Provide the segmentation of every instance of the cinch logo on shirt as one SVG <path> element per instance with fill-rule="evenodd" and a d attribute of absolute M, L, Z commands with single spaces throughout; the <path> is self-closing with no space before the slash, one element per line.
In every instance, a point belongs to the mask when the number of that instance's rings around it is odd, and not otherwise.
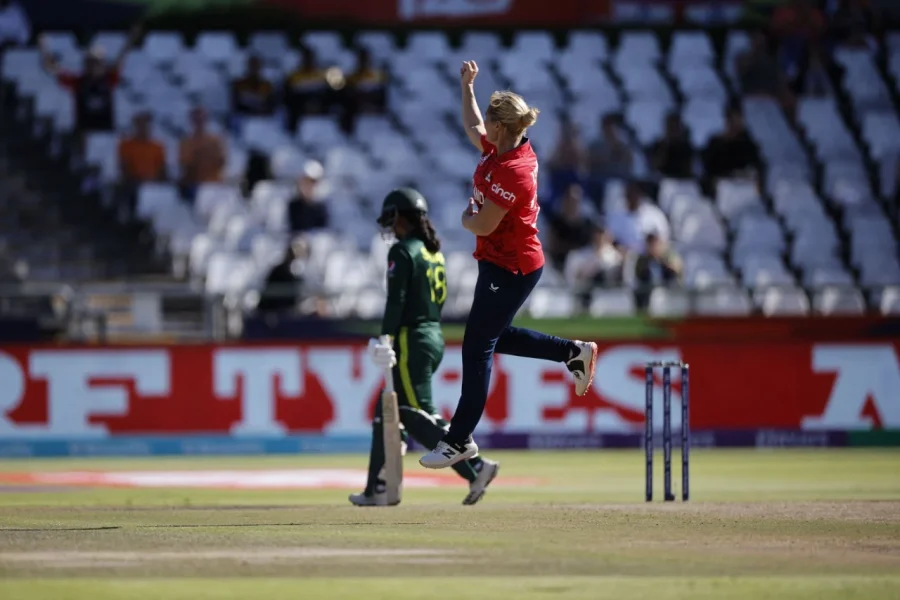
<path fill-rule="evenodd" d="M 514 202 L 516 199 L 515 193 L 505 191 L 499 184 L 495 184 L 491 188 L 492 192 L 496 194 L 506 201 Z"/>

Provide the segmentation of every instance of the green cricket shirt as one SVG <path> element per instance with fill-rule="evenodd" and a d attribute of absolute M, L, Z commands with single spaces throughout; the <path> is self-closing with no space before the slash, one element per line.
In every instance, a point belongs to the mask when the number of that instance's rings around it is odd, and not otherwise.
<path fill-rule="evenodd" d="M 441 252 L 432 253 L 427 250 L 423 242 L 416 238 L 409 238 L 396 242 L 390 249 L 388 255 L 387 282 L 387 301 L 382 326 L 382 335 L 389 335 L 396 338 L 401 327 L 414 327 L 428 323 L 440 323 L 442 306 L 447 298 L 447 284 L 444 258 Z"/>

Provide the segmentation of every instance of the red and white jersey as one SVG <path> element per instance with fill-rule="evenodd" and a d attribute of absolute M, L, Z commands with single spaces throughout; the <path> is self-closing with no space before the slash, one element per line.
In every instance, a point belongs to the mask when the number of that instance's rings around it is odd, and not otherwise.
<path fill-rule="evenodd" d="M 501 155 L 497 155 L 497 148 L 481 136 L 483 153 L 474 175 L 474 199 L 480 208 L 487 199 L 508 211 L 494 232 L 486 236 L 478 236 L 474 256 L 478 260 L 484 260 L 515 273 L 528 274 L 543 266 L 544 260 L 542 246 L 538 238 L 537 222 L 539 211 L 537 192 L 538 160 L 528 139 L 516 148 Z"/>

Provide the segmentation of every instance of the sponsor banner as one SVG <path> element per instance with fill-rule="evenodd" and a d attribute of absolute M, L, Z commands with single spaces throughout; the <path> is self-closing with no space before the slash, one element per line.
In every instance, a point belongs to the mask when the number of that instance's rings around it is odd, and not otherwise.
<path fill-rule="evenodd" d="M 370 435 L 346 436 L 326 435 L 315 436 L 288 436 L 277 438 L 246 439 L 227 436 L 153 438 L 122 436 L 93 440 L 0 440 L 0 459 L 23 458 L 90 457 L 201 456 L 209 456 L 318 453 L 367 453 L 370 446 Z M 900 446 L 900 431 L 871 432 L 775 430 L 762 429 L 758 430 L 705 430 L 692 432 L 691 448 L 753 447 L 758 448 L 871 446 Z M 618 434 L 612 433 L 564 433 L 536 432 L 527 433 L 495 432 L 478 436 L 479 447 L 489 450 L 633 449 L 643 448 L 643 435 L 639 433 Z M 673 433 L 673 448 L 680 448 L 680 432 Z M 662 448 L 662 437 L 656 435 L 655 448 Z M 412 442 L 410 452 L 422 451 L 421 447 Z"/>
<path fill-rule="evenodd" d="M 604 20 L 609 16 L 610 0 L 559 0 L 549 3 L 545 0 L 369 0 L 363 3 L 356 0 L 265 0 L 264 4 L 289 10 L 308 20 L 338 21 L 387 25 L 411 25 L 434 24 L 500 26 L 506 27 L 517 26 L 553 27 L 583 25 Z"/>
<path fill-rule="evenodd" d="M 367 360 L 364 346 L 344 343 L 294 346 L 191 346 L 127 348 L 0 348 L 0 440 L 75 440 L 79 443 L 120 436 L 172 436 L 229 435 L 240 441 L 298 435 L 302 443 L 326 445 L 345 436 L 367 437 L 383 374 Z M 644 416 L 644 364 L 649 361 L 685 361 L 691 364 L 691 424 L 693 431 L 718 430 L 863 431 L 900 428 L 900 368 L 897 343 L 835 344 L 689 343 L 678 345 L 602 344 L 593 386 L 584 397 L 576 397 L 564 365 L 508 356 L 497 356 L 486 413 L 477 433 L 634 434 L 642 431 Z M 462 359 L 459 345 L 449 345 L 443 362 L 433 381 L 433 396 L 438 410 L 449 418 L 458 400 Z M 677 407 L 681 397 L 680 372 L 672 372 L 673 404 Z M 661 428 L 661 379 L 656 379 L 655 423 Z M 673 409 L 673 429 L 680 427 L 680 410 Z"/>
<path fill-rule="evenodd" d="M 894 429 L 892 430 L 854 431 L 848 432 L 849 438 L 849 445 L 856 447 L 877 447 L 900 446 L 900 429 Z"/>
<path fill-rule="evenodd" d="M 734 23 L 740 19 L 744 10 L 745 0 L 614 0 L 611 9 L 611 14 L 617 22 L 650 23 L 654 24 L 680 22 L 686 17 L 693 22 L 722 24 L 720 23 Z"/>
<path fill-rule="evenodd" d="M 755 447 L 760 448 L 797 447 L 841 447 L 849 445 L 849 434 L 843 431 L 824 431 L 774 430 L 761 429 L 757 430 L 705 430 L 691 432 L 691 448 Z M 616 449 L 643 448 L 644 439 L 642 433 L 620 434 L 588 433 L 584 434 L 564 434 L 542 433 L 520 434 L 493 433 L 478 438 L 479 447 L 494 449 L 529 449 L 533 450 L 609 448 Z M 672 448 L 680 448 L 680 431 L 673 431 Z M 662 449 L 662 436 L 656 435 L 654 442 L 655 448 Z"/>
<path fill-rule="evenodd" d="M 227 435 L 211 436 L 181 436 L 149 437 L 128 435 L 94 439 L 0 439 L 0 458 L 99 457 L 109 456 L 126 457 L 165 456 L 181 455 L 190 456 L 210 456 L 318 453 L 368 453 L 371 441 L 370 434 L 356 435 L 309 435 L 274 437 L 236 437 Z"/>
<path fill-rule="evenodd" d="M 704 22 L 734 22 L 744 11 L 744 0 L 553 0 L 405 0 L 232 0 L 19 0 L 37 30 L 44 29 L 86 28 L 93 29 L 126 27 L 140 18 L 167 17 L 172 19 L 167 26 L 177 28 L 184 25 L 185 18 L 195 17 L 202 28 L 205 23 L 233 23 L 238 27 L 260 27 L 260 18 L 266 19 L 264 28 L 291 25 L 291 15 L 304 25 L 342 27 L 365 26 L 414 27 L 422 25 L 463 26 L 479 26 L 505 28 L 526 27 L 553 28 L 582 27 L 610 21 L 661 23 L 679 22 L 685 15 Z"/>

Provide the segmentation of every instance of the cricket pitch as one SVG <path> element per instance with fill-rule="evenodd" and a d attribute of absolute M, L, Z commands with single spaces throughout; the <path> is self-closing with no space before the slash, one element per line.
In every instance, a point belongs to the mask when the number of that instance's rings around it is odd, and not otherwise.
<path fill-rule="evenodd" d="M 417 598 L 525 599 L 680 598 L 859 598 L 900 599 L 900 450 L 698 450 L 692 453 L 692 500 L 688 503 L 643 503 L 643 455 L 636 451 L 522 452 L 491 453 L 502 463 L 501 475 L 479 506 L 460 506 L 467 487 L 451 479 L 407 490 L 401 507 L 356 509 L 345 501 L 364 456 L 59 460 L 0 461 L 0 598 L 15 600 L 201 599 L 274 598 L 398 600 Z M 186 470 L 216 484 L 182 487 Z M 326 473 L 329 485 L 309 486 L 310 472 Z M 412 477 L 422 471 L 410 455 L 404 468 Z M 246 485 L 230 485 L 225 473 Z M 255 490 L 250 481 L 270 482 Z"/>

